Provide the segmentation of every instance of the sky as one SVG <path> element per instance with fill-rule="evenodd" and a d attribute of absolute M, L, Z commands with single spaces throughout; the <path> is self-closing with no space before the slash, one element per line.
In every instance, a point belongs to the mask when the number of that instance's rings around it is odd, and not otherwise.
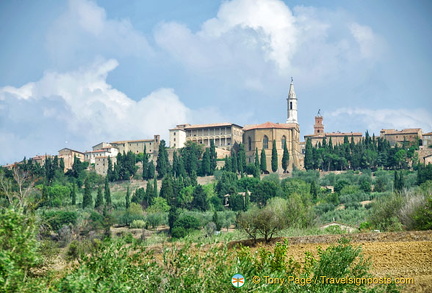
<path fill-rule="evenodd" d="M 168 140 L 169 129 L 183 123 L 198 124 L 228 122 L 243 125 L 268 122 L 283 123 L 287 120 L 286 101 L 292 76 L 298 101 L 298 114 L 301 136 L 313 133 L 314 117 L 320 109 L 326 132 L 369 132 L 378 135 L 381 129 L 422 128 L 424 133 L 432 131 L 432 2 L 428 0 L 223 0 L 98 0 L 2 0 L 0 7 L 0 164 L 7 164 L 37 155 L 55 154 L 64 147 L 82 151 L 91 150 L 92 146 L 101 142 L 152 138 L 155 133 Z"/>

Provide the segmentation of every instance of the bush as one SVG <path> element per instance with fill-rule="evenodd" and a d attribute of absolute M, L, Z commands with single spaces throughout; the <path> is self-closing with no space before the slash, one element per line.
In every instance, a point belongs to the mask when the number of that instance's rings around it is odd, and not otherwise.
<path fill-rule="evenodd" d="M 36 240 L 36 228 L 33 217 L 28 217 L 21 212 L 10 209 L 5 209 L 1 208 L 0 213 L 0 292 L 20 292 L 19 287 L 24 284 L 28 274 L 30 273 L 30 269 L 36 266 L 40 263 L 40 257 L 37 251 L 38 247 L 38 243 Z"/>
<path fill-rule="evenodd" d="M 52 229 L 53 230 L 57 232 L 60 229 L 64 226 L 70 225 L 75 226 L 77 221 L 78 216 L 77 212 L 73 211 L 55 211 L 51 210 L 45 212 L 41 215 L 44 220 L 49 224 Z"/>
<path fill-rule="evenodd" d="M 171 236 L 174 238 L 178 239 L 183 238 L 188 234 L 187 230 L 183 227 L 181 227 L 177 226 L 172 229 Z"/>
<path fill-rule="evenodd" d="M 140 229 L 145 227 L 146 225 L 146 223 L 142 220 L 135 220 L 130 224 L 130 228 L 140 228 Z"/>

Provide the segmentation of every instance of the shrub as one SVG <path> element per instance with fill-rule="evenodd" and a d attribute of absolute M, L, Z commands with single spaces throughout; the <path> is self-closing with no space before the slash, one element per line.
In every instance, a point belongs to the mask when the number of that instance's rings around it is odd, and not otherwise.
<path fill-rule="evenodd" d="M 183 238 L 188 234 L 186 229 L 184 227 L 180 227 L 178 226 L 173 228 L 171 234 L 173 238 L 178 238 L 176 239 Z"/>
<path fill-rule="evenodd" d="M 135 220 L 130 224 L 130 228 L 144 228 L 146 225 L 146 223 L 142 220 Z"/>
<path fill-rule="evenodd" d="M 77 212 L 73 211 L 55 211 L 51 210 L 43 213 L 42 214 L 42 218 L 49 224 L 52 229 L 52 230 L 57 231 L 61 228 L 66 225 L 76 225 L 77 220 L 78 216 Z"/>
<path fill-rule="evenodd" d="M 30 269 L 38 265 L 40 261 L 40 257 L 37 251 L 38 247 L 38 243 L 36 240 L 36 229 L 33 217 L 28 217 L 21 212 L 10 209 L 5 209 L 1 208 L 0 213 L 0 292 L 20 292 L 19 287 L 24 284 Z"/>

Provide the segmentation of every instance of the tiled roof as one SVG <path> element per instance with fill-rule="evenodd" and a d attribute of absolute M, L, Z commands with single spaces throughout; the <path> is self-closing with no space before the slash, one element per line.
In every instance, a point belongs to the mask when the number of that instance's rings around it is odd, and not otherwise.
<path fill-rule="evenodd" d="M 350 137 L 348 136 L 362 136 L 362 133 L 356 132 L 345 133 L 337 132 L 334 132 L 330 133 L 325 133 L 325 135 L 330 137 L 334 136 L 335 137 L 346 136 Z"/>
<path fill-rule="evenodd" d="M 298 125 L 294 123 L 288 123 L 290 124 L 284 123 L 278 123 L 266 122 L 262 124 L 250 125 L 245 125 L 244 130 L 245 131 L 255 129 L 289 129 L 296 128 Z"/>
<path fill-rule="evenodd" d="M 111 142 L 111 144 L 119 144 L 140 142 L 151 142 L 155 140 L 153 139 L 143 139 L 139 140 L 133 140 L 119 141 Z"/>
<path fill-rule="evenodd" d="M 81 154 L 85 154 L 82 152 L 78 151 L 68 148 L 64 148 L 58 151 L 59 152 L 65 150 L 71 150 L 69 151 L 77 153 Z"/>
<path fill-rule="evenodd" d="M 304 137 L 315 138 L 333 137 L 343 137 L 348 136 L 346 137 L 357 136 L 362 136 L 362 133 L 356 132 L 343 133 L 341 132 L 332 132 L 330 133 L 318 134 L 304 135 Z"/>
<path fill-rule="evenodd" d="M 233 123 L 215 123 L 211 124 L 201 124 L 186 126 L 184 129 L 188 130 L 191 129 L 205 128 L 222 127 L 236 126 L 242 128 L 241 126 Z"/>
<path fill-rule="evenodd" d="M 412 128 L 408 129 L 404 129 L 399 131 L 400 130 L 390 129 L 383 129 L 379 132 L 382 134 L 387 135 L 406 134 L 419 134 L 417 133 L 421 132 L 421 128 Z"/>
<path fill-rule="evenodd" d="M 423 136 L 432 136 L 432 132 L 427 132 L 429 133 L 424 133 Z"/>

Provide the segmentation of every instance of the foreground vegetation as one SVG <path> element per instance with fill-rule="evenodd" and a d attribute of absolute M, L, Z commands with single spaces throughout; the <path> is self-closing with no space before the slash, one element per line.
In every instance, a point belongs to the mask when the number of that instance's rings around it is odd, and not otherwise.
<path fill-rule="evenodd" d="M 64 172 L 64 163 L 56 158 L 46 160 L 44 167 L 26 159 L 12 169 L 0 169 L 0 290 L 6 292 L 39 291 L 43 292 L 118 291 L 146 292 L 163 291 L 213 291 L 234 289 L 229 280 L 236 273 L 242 273 L 248 281 L 255 274 L 276 277 L 290 275 L 303 278 L 314 278 L 320 273 L 330 274 L 334 278 L 341 276 L 367 276 L 370 263 L 363 260 L 359 249 L 344 242 L 320 252 L 316 258 L 308 254 L 302 264 L 286 258 L 287 244 L 278 244 L 273 252 L 261 247 L 256 253 L 246 248 L 228 251 L 226 244 L 232 240 L 252 239 L 256 244 L 261 237 L 266 243 L 276 236 L 296 236 L 328 233 L 341 234 L 347 232 L 338 226 L 321 229 L 321 225 L 336 221 L 344 224 L 357 231 L 371 231 L 427 230 L 432 228 L 432 165 L 424 166 L 413 162 L 414 156 L 402 156 L 394 170 L 379 169 L 376 164 L 366 169 L 323 174 L 316 170 L 301 171 L 296 170 L 281 179 L 278 174 L 261 175 L 268 172 L 265 163 L 257 157 L 255 163 L 246 165 L 243 145 L 235 146 L 231 157 L 225 158 L 225 167 L 217 171 L 214 146 L 206 150 L 195 144 L 189 144 L 177 154 L 170 165 L 163 142 L 155 165 L 146 155 L 122 154 L 110 168 L 107 177 L 98 176 L 88 164 L 75 159 L 72 169 Z M 301 292 L 339 292 L 342 287 L 314 283 L 307 286 L 293 283 L 281 288 L 246 282 L 246 290 Z M 372 287 L 355 285 L 347 291 L 376 292 L 393 288 L 386 286 Z M 354 150 L 363 148 L 352 143 L 345 146 L 345 155 Z M 316 148 L 325 156 L 325 150 L 341 150 L 327 145 Z M 201 186 L 199 176 L 214 176 Z M 363 150 L 374 150 L 372 138 Z M 385 144 L 387 157 L 395 152 Z M 285 154 L 283 164 L 285 169 L 289 157 Z"/>

